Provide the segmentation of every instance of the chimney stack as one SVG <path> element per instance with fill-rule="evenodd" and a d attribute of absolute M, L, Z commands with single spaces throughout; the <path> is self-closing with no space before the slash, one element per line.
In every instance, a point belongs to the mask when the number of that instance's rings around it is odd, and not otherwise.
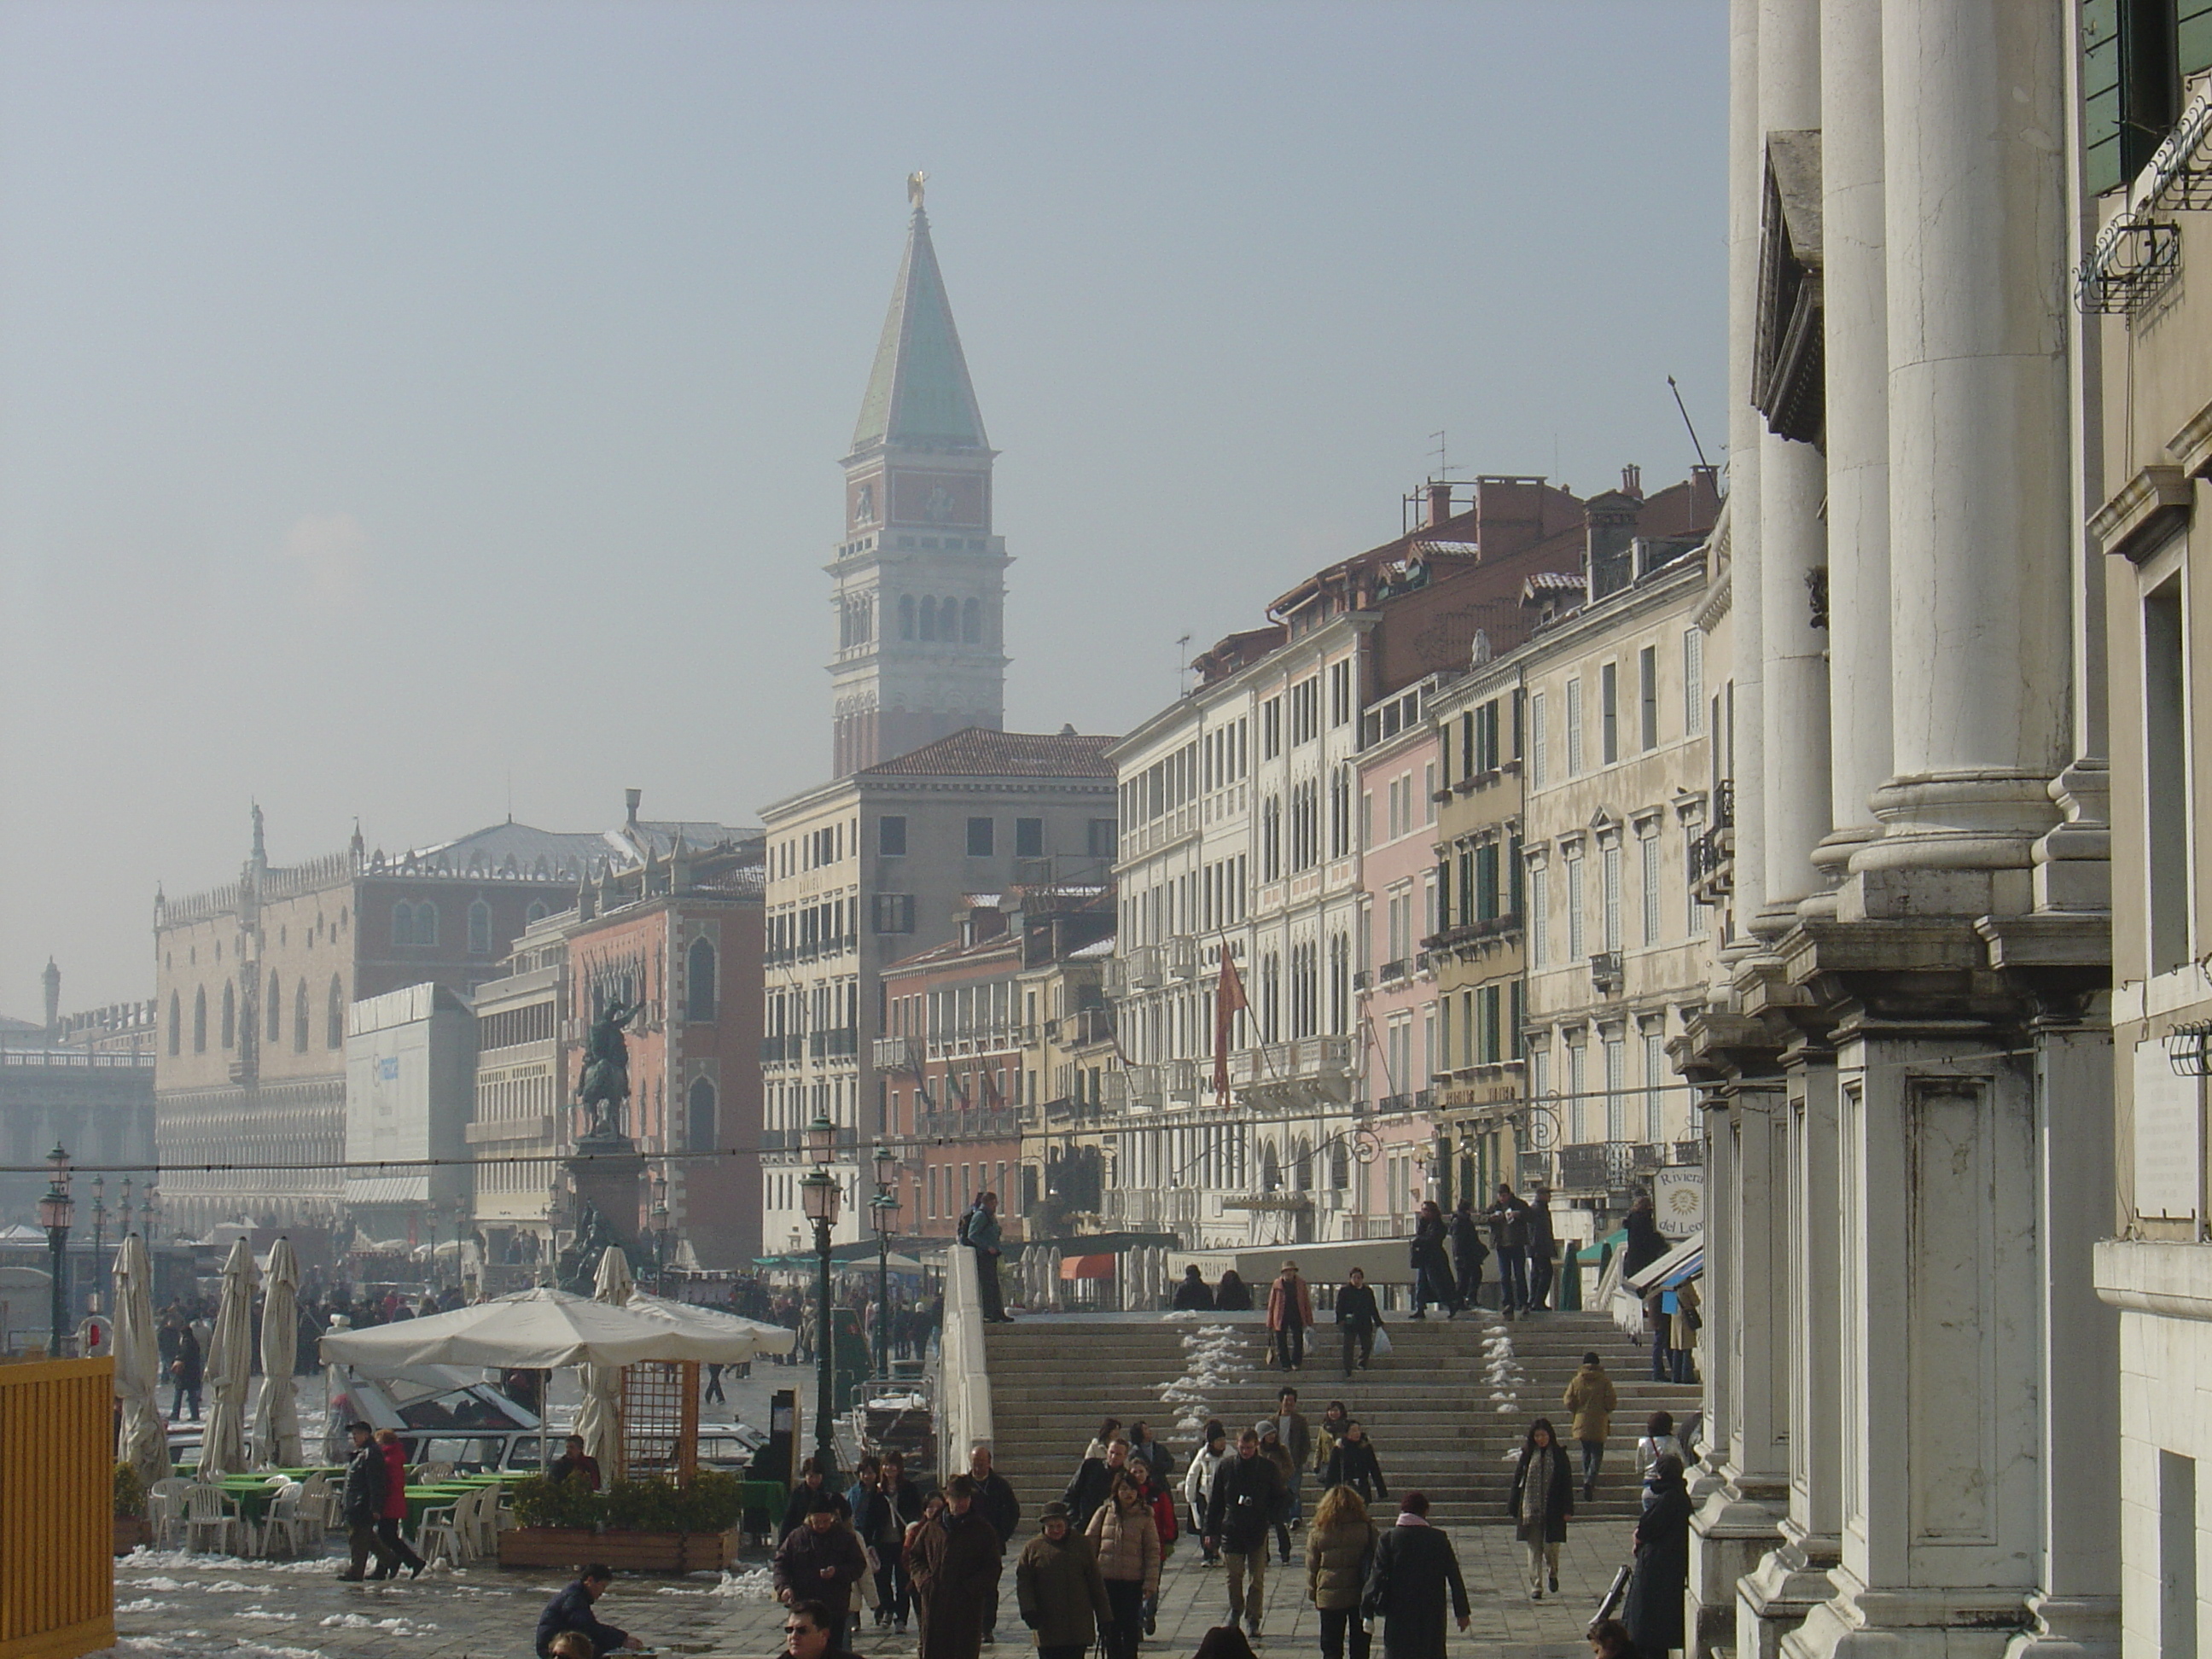
<path fill-rule="evenodd" d="M 633 835 L 638 831 L 638 817 L 641 797 L 641 790 L 636 787 L 625 789 L 626 810 L 626 827 Z"/>
<path fill-rule="evenodd" d="M 1641 499 L 1640 465 L 1632 464 L 1623 466 L 1621 476 L 1621 488 L 1624 494 Z"/>
<path fill-rule="evenodd" d="M 1428 509 L 1427 527 L 1433 529 L 1438 527 L 1452 516 L 1450 483 L 1432 482 L 1427 487 Z"/>

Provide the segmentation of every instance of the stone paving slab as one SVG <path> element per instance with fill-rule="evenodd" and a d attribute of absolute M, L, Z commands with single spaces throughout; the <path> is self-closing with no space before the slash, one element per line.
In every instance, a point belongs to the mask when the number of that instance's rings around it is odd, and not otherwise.
<path fill-rule="evenodd" d="M 253 1659 L 342 1659 L 404 1653 L 426 1659 L 520 1659 L 528 1655 L 538 1611 L 563 1582 L 548 1571 L 434 1570 L 418 1581 L 349 1585 L 335 1581 L 343 1560 L 271 1564 L 144 1551 L 117 1563 L 118 1659 L 208 1659 L 222 1653 Z M 1626 1538 L 1599 1527 L 1577 1531 L 1562 1551 L 1560 1595 L 1532 1603 L 1521 1583 L 1522 1553 L 1508 1527 L 1460 1528 L 1454 1534 L 1474 1613 L 1470 1633 L 1452 1638 L 1454 1650 L 1525 1659 L 1587 1655 L 1581 1632 L 1626 1550 Z M 623 1577 L 601 1605 L 602 1616 L 669 1653 L 746 1656 L 766 1659 L 781 1648 L 781 1611 L 769 1601 L 764 1562 L 750 1559 L 732 1576 Z M 1144 1644 L 1145 1654 L 1164 1659 L 1194 1653 L 1206 1629 L 1226 1618 L 1225 1571 L 1204 1566 L 1188 1539 L 1176 1547 L 1164 1574 L 1158 1636 Z M 1292 1565 L 1269 1563 L 1261 1651 L 1279 1656 L 1318 1651 L 1318 1619 L 1304 1599 L 1301 1541 L 1294 1535 Z M 1011 1562 L 1002 1595 L 1000 1642 L 985 1650 L 989 1659 L 1020 1659 L 1031 1644 L 1014 1614 Z M 866 1659 L 911 1659 L 916 1644 L 865 1627 L 850 1644 Z"/>

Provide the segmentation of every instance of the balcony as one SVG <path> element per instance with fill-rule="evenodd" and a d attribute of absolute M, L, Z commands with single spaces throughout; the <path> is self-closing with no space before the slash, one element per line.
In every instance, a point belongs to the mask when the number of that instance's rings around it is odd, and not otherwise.
<path fill-rule="evenodd" d="M 1196 940 L 1188 935 L 1170 939 L 1164 947 L 1167 971 L 1174 979 L 1190 980 L 1198 975 L 1198 953 Z"/>
<path fill-rule="evenodd" d="M 1647 1177 L 1664 1165 L 1668 1147 L 1660 1144 L 1622 1142 L 1608 1142 L 1605 1146 L 1607 1185 L 1615 1189 L 1626 1188 Z"/>
<path fill-rule="evenodd" d="M 1450 927 L 1423 942 L 1434 952 L 1449 951 L 1462 957 L 1484 952 L 1514 940 L 1522 932 L 1523 920 L 1519 912 L 1510 912 Z"/>
<path fill-rule="evenodd" d="M 872 1045 L 873 1066 L 880 1072 L 918 1072 L 920 1068 L 920 1042 L 908 1036 L 876 1037 Z"/>
<path fill-rule="evenodd" d="M 1412 1111 L 1413 1097 L 1410 1093 L 1402 1092 L 1382 1097 L 1377 1103 L 1376 1110 L 1378 1115 L 1401 1115 Z"/>
<path fill-rule="evenodd" d="M 1060 1030 L 1059 1040 L 1064 1047 L 1075 1048 L 1113 1042 L 1115 1031 L 1115 1010 L 1105 1006 L 1091 1006 L 1078 1009 L 1058 1022 Z"/>
<path fill-rule="evenodd" d="M 1715 830 L 1732 830 L 1735 824 L 1733 780 L 1725 778 L 1717 781 L 1711 793 L 1711 827 Z"/>
<path fill-rule="evenodd" d="M 1162 1102 L 1162 1068 L 1154 1063 L 1130 1064 L 1120 1073 L 1126 1080 L 1127 1103 L 1132 1106 L 1158 1109 Z"/>
<path fill-rule="evenodd" d="M 1370 988 L 1374 977 L 1369 969 L 1361 969 L 1355 971 L 1352 979 L 1352 988 L 1355 993 L 1364 992 Z"/>
<path fill-rule="evenodd" d="M 1139 945 L 1131 947 L 1115 960 L 1120 969 L 1121 982 L 1125 989 L 1153 988 L 1164 984 L 1166 975 L 1164 952 L 1159 945 Z"/>
<path fill-rule="evenodd" d="M 1344 1104 L 1352 1099 L 1352 1040 L 1347 1037 L 1315 1036 L 1237 1050 L 1229 1058 L 1231 1085 L 1249 1100 L 1291 1105 Z"/>
<path fill-rule="evenodd" d="M 856 1027 L 831 1028 L 810 1034 L 806 1039 L 809 1054 L 815 1058 L 854 1058 L 858 1053 L 858 1035 Z"/>
<path fill-rule="evenodd" d="M 771 1036 L 762 1038 L 760 1051 L 761 1062 L 764 1065 L 775 1065 L 795 1060 L 802 1057 L 804 1039 L 799 1035 L 787 1036 Z"/>
<path fill-rule="evenodd" d="M 1589 960 L 1594 989 L 1602 994 L 1619 994 L 1626 982 L 1622 954 L 1616 951 L 1593 954 Z"/>
<path fill-rule="evenodd" d="M 1379 981 L 1385 984 L 1406 979 L 1409 974 L 1409 961 L 1402 958 L 1387 962 L 1382 964 L 1379 971 Z"/>

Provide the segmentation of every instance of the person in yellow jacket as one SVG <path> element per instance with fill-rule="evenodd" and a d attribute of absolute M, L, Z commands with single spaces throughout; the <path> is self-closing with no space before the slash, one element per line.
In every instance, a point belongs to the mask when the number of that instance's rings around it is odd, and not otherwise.
<path fill-rule="evenodd" d="M 1563 1403 L 1572 1417 L 1571 1431 L 1580 1443 L 1583 1493 L 1585 1503 L 1592 1501 L 1601 1464 L 1612 1414 L 1619 1405 L 1614 1385 L 1595 1352 L 1584 1354 L 1582 1365 L 1565 1392 Z"/>

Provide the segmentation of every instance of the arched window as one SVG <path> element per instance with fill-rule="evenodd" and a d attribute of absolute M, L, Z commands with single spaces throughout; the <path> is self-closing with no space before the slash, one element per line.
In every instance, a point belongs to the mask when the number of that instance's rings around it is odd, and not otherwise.
<path fill-rule="evenodd" d="M 194 1020 L 193 1049 L 195 1053 L 204 1053 L 207 1048 L 208 1027 L 207 1000 L 204 987 L 196 990 Z"/>
<path fill-rule="evenodd" d="M 265 1021 L 265 1041 L 272 1047 L 280 1042 L 282 1031 L 282 1008 L 279 975 L 272 970 L 268 981 Z"/>
<path fill-rule="evenodd" d="M 716 1016 L 717 992 L 717 958 L 713 945 L 704 937 L 694 940 L 688 952 L 686 979 L 686 1019 L 692 1021 L 712 1021 Z"/>
<path fill-rule="evenodd" d="M 225 1050 L 234 1047 L 237 1033 L 235 988 L 233 983 L 227 981 L 224 988 L 221 1018 L 221 1045 Z"/>
<path fill-rule="evenodd" d="M 180 1054 L 182 1036 L 180 998 L 178 994 L 173 991 L 168 1011 L 168 1054 L 173 1057 Z"/>
<path fill-rule="evenodd" d="M 981 613 L 979 602 L 972 598 L 965 601 L 962 609 L 962 638 L 964 642 L 976 643 L 981 641 Z"/>
<path fill-rule="evenodd" d="M 541 900 L 532 900 L 526 910 L 526 925 L 534 924 L 550 914 L 547 905 Z"/>
<path fill-rule="evenodd" d="M 702 1076 L 691 1084 L 688 1097 L 687 1149 L 693 1151 L 710 1150 L 717 1146 L 717 1097 L 714 1084 Z"/>
<path fill-rule="evenodd" d="M 915 600 L 911 595 L 902 595 L 899 600 L 900 638 L 910 641 L 915 638 Z"/>
<path fill-rule="evenodd" d="M 293 1046 L 295 1052 L 304 1053 L 308 1048 L 310 1012 L 308 990 L 303 976 L 295 986 L 294 1014 Z"/>
<path fill-rule="evenodd" d="M 920 604 L 920 638 L 926 641 L 937 639 L 937 603 L 933 597 L 924 596 Z"/>
<path fill-rule="evenodd" d="M 326 1048 L 336 1050 L 343 1047 L 345 1033 L 345 1005 L 342 983 L 338 975 L 333 974 L 328 991 L 326 1014 Z"/>
<path fill-rule="evenodd" d="M 414 933 L 414 911 L 412 904 L 404 899 L 393 906 L 392 926 L 392 943 L 396 946 L 411 945 L 416 942 Z"/>
<path fill-rule="evenodd" d="M 492 909 L 485 900 L 479 898 L 471 902 L 468 914 L 469 950 L 471 954 L 489 954 L 492 948 Z"/>
<path fill-rule="evenodd" d="M 414 911 L 414 927 L 415 943 L 419 945 L 435 946 L 439 941 L 439 913 L 434 902 L 426 900 L 417 904 Z"/>

